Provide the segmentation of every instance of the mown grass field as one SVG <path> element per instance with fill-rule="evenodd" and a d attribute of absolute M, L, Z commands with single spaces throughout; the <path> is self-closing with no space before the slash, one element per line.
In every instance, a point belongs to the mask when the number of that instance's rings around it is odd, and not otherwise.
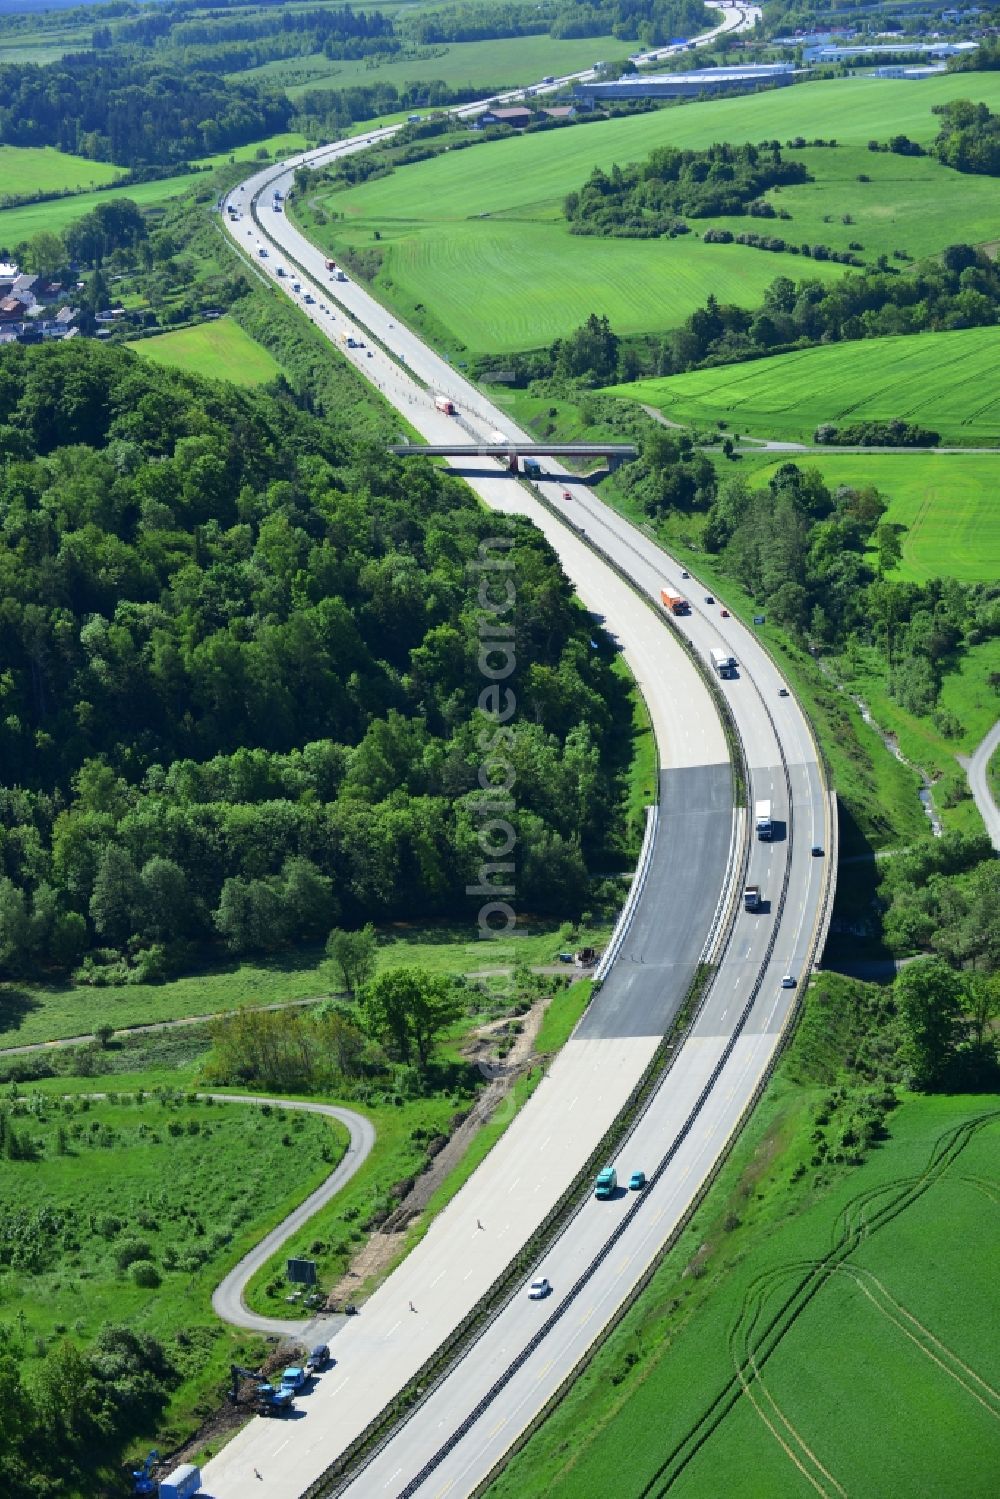
<path fill-rule="evenodd" d="M 915 261 L 935 253 L 958 237 L 974 244 L 996 239 L 1000 189 L 995 179 L 973 176 L 944 168 L 932 157 L 905 157 L 891 153 L 873 153 L 854 139 L 843 141 L 835 148 L 789 149 L 786 156 L 803 162 L 815 180 L 764 194 L 778 208 L 790 213 L 791 219 L 750 226 L 801 245 L 820 243 L 837 250 L 848 250 L 854 241 L 863 247 L 858 258 L 872 264 L 883 253 L 904 272 L 907 262 L 892 258 L 897 249 Z M 746 217 L 727 216 L 705 221 L 738 234 L 748 228 Z M 808 277 L 810 262 L 804 258 L 798 275 Z M 816 132 L 804 124 L 799 132 L 808 138 Z M 887 134 L 895 128 L 886 122 L 881 129 Z M 860 174 L 871 178 L 866 184 L 858 181 Z"/>
<path fill-rule="evenodd" d="M 337 975 L 319 948 L 303 948 L 268 959 L 219 965 L 207 972 L 178 978 L 165 983 L 102 988 L 70 983 L 62 985 L 9 984 L 0 986 L 0 1049 L 90 1034 L 104 1023 L 119 1029 L 163 1021 L 225 1012 L 247 1005 L 261 1005 L 329 996 L 338 989 Z M 527 925 L 509 941 L 514 954 L 496 944 L 476 940 L 475 926 L 458 928 L 397 926 L 381 932 L 379 969 L 411 965 L 436 974 L 468 974 L 509 965 L 515 960 L 531 965 L 552 963 L 571 939 L 564 927 Z M 573 941 L 600 946 L 607 940 L 608 926 L 583 928 Z"/>
<path fill-rule="evenodd" d="M 108 163 L 95 161 L 59 151 L 52 147 L 19 147 L 0 145 L 0 205 L 9 197 L 18 197 L 33 193 L 94 188 L 114 181 L 122 174 L 121 169 Z"/>
<path fill-rule="evenodd" d="M 818 470 L 831 489 L 841 484 L 857 487 L 875 485 L 890 503 L 885 520 L 907 528 L 901 536 L 902 561 L 891 575 L 893 579 L 921 582 L 931 577 L 950 576 L 963 582 L 990 581 L 1000 576 L 1000 505 L 996 502 L 1000 484 L 1000 454 L 904 453 L 858 454 L 820 449 L 804 454 L 790 453 L 778 459 L 772 454 L 743 459 L 750 483 L 763 485 L 786 460 Z"/>
<path fill-rule="evenodd" d="M 731 245 L 705 245 L 691 235 L 670 241 L 609 240 L 569 235 L 560 207 L 566 193 L 581 186 L 594 166 L 642 159 L 657 145 L 703 148 L 714 141 L 833 137 L 838 149 L 807 149 L 802 155 L 817 181 L 780 195 L 793 220 L 771 226 L 787 239 L 840 246 L 859 239 L 869 260 L 898 248 L 917 256 L 937 251 L 957 237 L 994 238 L 1000 195 L 998 183 L 951 172 L 932 161 L 868 153 L 866 142 L 899 131 L 929 142 L 937 130 L 931 106 L 970 93 L 995 107 L 1000 103 L 1000 76 L 981 73 L 973 85 L 959 75 L 930 80 L 915 89 L 900 81 L 862 77 L 812 84 L 756 96 L 699 103 L 449 153 L 346 191 L 316 196 L 338 219 L 317 228 L 307 205 L 300 209 L 304 226 L 321 244 L 369 249 L 377 231 L 385 258 L 376 286 L 408 319 L 454 352 L 503 352 L 542 345 L 578 326 L 591 311 L 607 315 L 618 333 L 653 332 L 675 326 L 713 291 L 719 299 L 758 305 L 765 286 L 778 275 L 831 277 L 843 274 L 843 267 Z M 873 177 L 868 185 L 855 182 L 861 170 Z M 848 210 L 857 220 L 852 227 L 840 222 Z"/>
<path fill-rule="evenodd" d="M 1000 1300 L 982 1230 L 983 1214 L 996 1211 L 999 1098 L 912 1098 L 890 1117 L 890 1140 L 837 1183 L 811 1189 L 809 1129 L 819 1099 L 780 1080 L 772 1087 L 710 1196 L 644 1293 L 541 1431 L 489 1491 L 492 1499 L 587 1499 L 604 1492 L 625 1499 L 651 1494 L 713 1499 L 727 1491 L 752 1499 L 793 1499 L 816 1492 L 876 1499 L 907 1493 L 990 1496 L 1000 1455 L 1000 1361 L 993 1332 Z M 801 1160 L 804 1182 L 793 1175 Z"/>
<path fill-rule="evenodd" d="M 136 341 L 132 346 L 139 356 L 158 364 L 178 368 L 192 374 L 227 380 L 237 385 L 252 386 L 267 382 L 280 373 L 280 366 L 272 356 L 227 316 L 217 320 Z"/>
<path fill-rule="evenodd" d="M 400 90 L 412 84 L 441 81 L 454 88 L 473 87 L 500 88 L 532 83 L 549 74 L 555 76 L 589 67 L 597 60 L 610 61 L 624 59 L 633 45 L 610 36 L 556 40 L 546 35 L 438 45 L 419 49 L 428 55 L 383 60 L 373 67 L 369 59 L 331 60 L 321 53 L 270 62 L 252 70 L 228 75 L 232 81 L 258 78 L 284 88 L 294 98 L 312 88 L 342 88 L 391 84 Z"/>
<path fill-rule="evenodd" d="M 810 442 L 817 426 L 824 422 L 844 425 L 861 420 L 902 418 L 938 431 L 946 445 L 1000 446 L 1000 392 L 994 374 L 1000 351 L 1000 331 L 995 326 L 830 344 L 744 363 L 612 387 L 610 393 L 652 405 L 673 421 L 704 428 L 723 421 L 733 432 L 766 438 Z"/>

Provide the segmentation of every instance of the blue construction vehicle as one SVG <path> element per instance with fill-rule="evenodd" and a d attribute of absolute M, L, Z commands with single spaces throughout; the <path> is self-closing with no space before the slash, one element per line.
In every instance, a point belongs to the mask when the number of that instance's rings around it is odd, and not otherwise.
<path fill-rule="evenodd" d="M 152 1476 L 152 1470 L 159 1458 L 158 1449 L 151 1449 L 141 1467 L 132 1471 L 133 1487 L 133 1496 L 144 1496 L 155 1495 L 158 1486 Z"/>

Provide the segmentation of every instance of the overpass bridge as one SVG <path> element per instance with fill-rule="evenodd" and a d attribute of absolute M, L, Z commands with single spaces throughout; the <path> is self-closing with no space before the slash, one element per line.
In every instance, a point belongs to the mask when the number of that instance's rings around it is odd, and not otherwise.
<path fill-rule="evenodd" d="M 389 451 L 395 456 L 462 457 L 493 457 L 507 460 L 510 471 L 516 473 L 525 462 L 544 457 L 579 457 L 605 460 L 610 471 L 622 463 L 636 459 L 639 450 L 634 444 L 618 443 L 519 443 L 506 440 L 492 442 L 431 444 L 405 443 L 390 446 Z"/>

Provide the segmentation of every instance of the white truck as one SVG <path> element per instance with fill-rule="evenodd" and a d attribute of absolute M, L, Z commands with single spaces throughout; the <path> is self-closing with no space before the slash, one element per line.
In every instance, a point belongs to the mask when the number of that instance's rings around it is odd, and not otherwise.
<path fill-rule="evenodd" d="M 769 799 L 755 801 L 754 808 L 755 827 L 758 838 L 762 840 L 770 840 L 772 836 L 772 826 L 771 803 Z"/>
<path fill-rule="evenodd" d="M 711 648 L 710 657 L 712 667 L 719 677 L 725 679 L 735 676 L 737 664 L 735 659 L 732 655 L 720 648 Z"/>
<path fill-rule="evenodd" d="M 201 1485 L 201 1476 L 199 1468 L 189 1463 L 181 1465 L 159 1483 L 159 1499 L 190 1499 L 199 1492 Z"/>

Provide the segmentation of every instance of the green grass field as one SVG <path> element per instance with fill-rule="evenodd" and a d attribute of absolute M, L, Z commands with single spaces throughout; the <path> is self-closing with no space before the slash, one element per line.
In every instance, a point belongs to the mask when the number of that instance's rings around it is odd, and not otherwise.
<path fill-rule="evenodd" d="M 58 151 L 52 147 L 17 147 L 0 145 L 0 205 L 9 197 L 19 197 L 33 193 L 68 190 L 79 191 L 95 188 L 114 181 L 121 175 L 121 169 L 108 163 L 100 162 Z"/>
<path fill-rule="evenodd" d="M 270 62 L 255 69 L 229 75 L 233 81 L 256 78 L 284 88 L 294 98 L 311 88 L 343 88 L 390 84 L 401 90 L 411 84 L 441 81 L 453 87 L 502 87 L 535 82 L 549 74 L 554 76 L 588 67 L 596 60 L 612 61 L 624 59 L 632 45 L 610 36 L 556 40 L 547 35 L 439 45 L 419 49 L 431 55 L 381 61 L 373 66 L 371 59 L 331 60 L 321 53 Z"/>
<path fill-rule="evenodd" d="M 36 1355 L 66 1334 L 78 1345 L 86 1345 L 104 1324 L 121 1325 L 158 1337 L 182 1378 L 157 1433 L 161 1448 L 175 1448 L 219 1404 L 232 1360 L 255 1367 L 266 1352 L 262 1341 L 219 1324 L 210 1306 L 211 1292 L 228 1269 L 329 1174 L 346 1149 L 346 1132 L 337 1122 L 273 1108 L 185 1101 L 172 1090 L 161 1099 L 118 1093 L 101 1102 L 82 1095 L 102 1086 L 123 1087 L 125 1078 L 55 1079 L 5 1102 L 8 1127 L 35 1142 L 36 1160 L 4 1161 L 0 1197 L 5 1242 L 0 1284 L 4 1315 L 28 1378 Z M 126 1265 L 137 1242 L 147 1254 L 154 1284 L 141 1285 L 142 1273 Z M 144 1072 L 134 1085 L 144 1091 L 165 1080 L 168 1090 L 184 1084 L 179 1074 L 163 1080 Z M 34 1259 L 22 1253 L 30 1243 Z"/>
<path fill-rule="evenodd" d="M 85 1101 L 67 1109 L 54 1100 L 38 1112 L 8 1107 L 8 1127 L 37 1141 L 38 1160 L 5 1163 L 0 1198 L 8 1235 L 11 1215 L 26 1225 L 46 1206 L 77 1228 L 78 1249 L 54 1245 L 37 1266 L 23 1267 L 5 1256 L 1 1290 L 6 1311 L 21 1310 L 31 1331 L 49 1335 L 61 1325 L 88 1339 L 105 1322 L 124 1322 L 150 1332 L 170 1333 L 186 1319 L 210 1317 L 209 1294 L 230 1263 L 328 1174 L 346 1147 L 346 1131 L 338 1123 L 305 1115 L 262 1114 L 256 1107 L 147 1100 L 141 1104 L 126 1096 L 119 1103 Z M 162 1279 L 162 1285 L 143 1288 L 115 1262 L 126 1240 L 144 1244 Z M 180 1218 L 176 1210 L 182 1202 L 193 1216 Z"/>
<path fill-rule="evenodd" d="M 272 356 L 227 316 L 217 320 L 136 341 L 132 346 L 138 355 L 155 363 L 177 368 L 189 373 L 228 381 L 243 386 L 257 385 L 273 379 L 280 371 L 280 366 Z"/>
<path fill-rule="evenodd" d="M 704 428 L 723 420 L 733 431 L 766 438 L 810 442 L 816 427 L 823 422 L 845 425 L 859 420 L 904 418 L 939 432 L 945 444 L 992 446 L 1000 444 L 1000 393 L 993 376 L 1000 350 L 1000 329 L 987 327 L 830 344 L 754 361 L 612 387 L 610 393 L 658 407 L 670 420 Z"/>
<path fill-rule="evenodd" d="M 235 962 L 164 983 L 100 989 L 71 983 L 60 985 L 9 984 L 0 986 L 0 1047 L 27 1045 L 93 1033 L 97 1027 L 108 1023 L 117 1030 L 162 1021 L 226 1012 L 247 1005 L 261 1005 L 328 996 L 337 990 L 337 976 L 319 948 L 303 948 L 266 960 Z M 476 940 L 476 928 L 470 923 L 467 928 L 421 927 L 399 924 L 380 933 L 379 968 L 414 966 L 438 974 L 467 974 L 511 964 L 514 958 L 529 965 L 550 964 L 569 939 L 563 927 L 523 924 L 523 929 L 511 939 L 514 956 L 494 944 Z M 575 941 L 600 946 L 608 939 L 607 926 L 582 929 Z"/>
<path fill-rule="evenodd" d="M 47 202 L 0 210 L 0 243 L 11 247 L 43 230 L 61 233 L 67 226 L 95 208 L 119 196 L 128 198 L 142 207 L 153 207 L 208 180 L 194 175 L 186 174 L 151 182 L 130 185 L 118 194 L 106 192 L 87 192 Z"/>
<path fill-rule="evenodd" d="M 773 1086 L 712 1193 L 644 1293 L 548 1422 L 489 1491 L 491 1499 L 588 1499 L 597 1494 L 713 1499 L 727 1491 L 751 1499 L 794 1499 L 812 1493 L 879 1499 L 906 1493 L 987 1499 L 1000 1457 L 1000 1360 L 992 1333 L 1000 1303 L 981 1224 L 997 1202 L 998 1098 L 913 1098 L 890 1117 L 891 1140 L 832 1187 L 810 1191 L 809 1126 L 819 1104 L 780 1081 Z M 806 1177 L 800 1186 L 793 1172 L 801 1154 Z"/>
<path fill-rule="evenodd" d="M 377 231 L 385 258 L 376 286 L 408 319 L 454 352 L 508 351 L 541 345 L 579 325 L 590 311 L 607 314 L 618 333 L 649 332 L 674 326 L 709 294 L 754 306 L 773 277 L 840 276 L 842 267 L 733 245 L 704 245 L 692 235 L 670 241 L 610 240 L 569 235 L 560 207 L 566 192 L 580 187 L 594 166 L 643 159 L 655 146 L 705 147 L 713 141 L 822 136 L 842 142 L 838 149 L 809 149 L 802 154 L 818 181 L 780 195 L 793 220 L 773 227 L 787 238 L 842 247 L 858 238 L 871 258 L 898 248 L 917 256 L 934 252 L 953 240 L 959 223 L 964 237 L 994 239 L 1000 190 L 994 179 L 971 179 L 926 160 L 875 155 L 865 150 L 867 140 L 901 130 L 928 141 L 937 129 L 931 106 L 970 93 L 996 107 L 1000 102 L 1000 76 L 981 73 L 973 85 L 958 75 L 929 80 L 916 90 L 899 81 L 862 77 L 812 84 L 751 97 L 703 102 L 447 154 L 344 192 L 317 196 L 324 207 L 342 217 L 317 229 L 304 206 L 301 220 L 319 243 L 369 249 Z M 874 179 L 865 186 L 854 180 L 862 169 Z M 857 221 L 852 227 L 840 222 L 849 210 Z"/>
<path fill-rule="evenodd" d="M 113 182 L 120 174 L 119 168 L 58 152 L 52 148 L 26 148 L 0 147 L 0 202 L 5 190 L 21 194 L 31 191 L 33 185 L 49 190 L 65 187 L 88 188 L 92 183 Z M 0 210 L 0 244 L 11 247 L 45 229 L 60 233 L 71 223 L 117 195 L 102 192 L 80 191 L 66 198 Z M 153 207 L 190 190 L 208 190 L 209 176 L 188 173 L 123 187 L 120 194 L 143 207 Z M 231 160 L 252 162 L 259 150 L 266 150 L 269 157 L 304 150 L 307 138 L 296 132 L 286 132 L 202 159 L 199 165 L 213 167 L 225 165 Z"/>
<path fill-rule="evenodd" d="M 206 157 L 200 158 L 193 165 L 213 168 L 227 164 L 232 161 L 241 162 L 263 159 L 259 153 L 264 152 L 271 158 L 290 155 L 306 149 L 308 142 L 306 137 L 299 132 L 284 132 Z"/>
<path fill-rule="evenodd" d="M 996 498 L 1000 483 L 1000 454 L 902 453 L 858 454 L 820 449 L 804 454 L 791 453 L 779 459 L 772 454 L 744 459 L 751 483 L 763 485 L 786 459 L 819 471 L 828 487 L 875 485 L 890 503 L 885 520 L 907 527 L 902 541 L 902 559 L 892 578 L 920 582 L 930 577 L 950 576 L 963 582 L 990 581 L 1000 575 L 1000 510 Z"/>

